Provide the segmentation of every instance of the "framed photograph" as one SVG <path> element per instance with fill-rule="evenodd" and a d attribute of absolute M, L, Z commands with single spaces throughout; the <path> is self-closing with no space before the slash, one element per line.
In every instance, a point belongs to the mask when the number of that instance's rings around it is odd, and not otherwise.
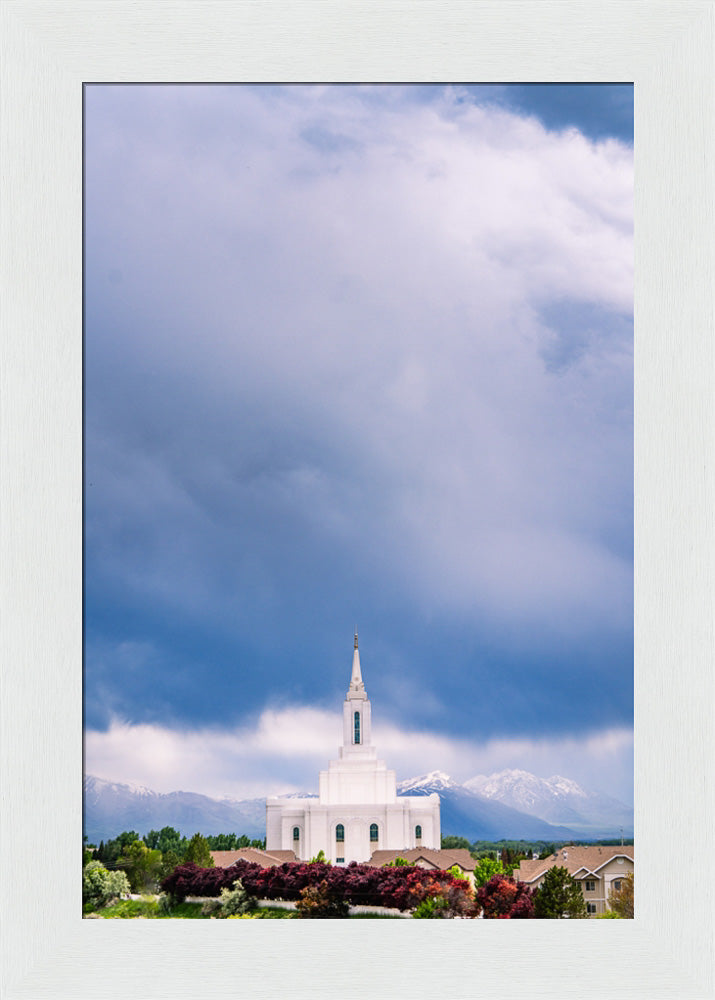
<path fill-rule="evenodd" d="M 70 997 L 265 995 L 431 996 L 713 997 L 712 944 L 712 738 L 712 515 L 713 332 L 712 49 L 715 14 L 712 3 L 395 3 L 388 7 L 327 3 L 5 3 L 3 17 L 3 532 L 2 852 L 3 995 Z M 633 921 L 509 922 L 292 922 L 82 921 L 83 774 L 132 779 L 169 793 L 181 772 L 187 791 L 244 798 L 305 791 L 306 775 L 322 755 L 334 715 L 343 747 L 320 779 L 321 819 L 308 798 L 269 799 L 268 849 L 314 853 L 326 821 L 333 864 L 391 846 L 398 809 L 340 814 L 341 795 L 367 760 L 374 787 L 395 784 L 371 747 L 404 777 L 425 773 L 436 786 L 500 768 L 543 770 L 566 756 L 577 779 L 634 800 L 639 859 Z M 381 622 L 381 647 L 360 662 L 357 630 L 340 677 L 310 675 L 313 642 L 324 663 L 350 608 L 349 576 L 360 577 L 358 614 Z M 410 850 L 439 848 L 437 800 L 410 798 Z M 226 666 L 240 634 L 245 662 L 274 677 L 270 704 L 257 680 Z M 530 724 L 494 746 L 511 713 L 530 714 Z M 400 652 L 390 622 L 399 611 L 410 640 Z M 486 681 L 459 685 L 471 663 Z M 476 165 L 491 197 L 470 188 Z M 571 711 L 576 735 L 551 721 Z M 140 623 L 124 642 L 118 620 Z M 629 654 L 635 634 L 635 699 Z M 439 699 L 425 682 L 437 669 Z M 188 675 L 201 662 L 206 684 Z M 132 579 L 131 600 L 116 583 Z"/>

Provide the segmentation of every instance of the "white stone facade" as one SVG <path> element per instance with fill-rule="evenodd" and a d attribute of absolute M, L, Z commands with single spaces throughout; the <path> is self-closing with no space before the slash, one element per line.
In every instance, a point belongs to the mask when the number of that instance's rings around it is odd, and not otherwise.
<path fill-rule="evenodd" d="M 395 772 L 387 769 L 371 742 L 371 707 L 362 679 L 356 634 L 350 684 L 343 707 L 343 743 L 339 750 L 337 760 L 331 760 L 327 770 L 319 772 L 319 798 L 290 799 L 271 797 L 266 802 L 266 850 L 294 850 L 298 858 L 308 860 L 322 850 L 328 860 L 337 864 L 368 860 L 377 849 L 398 850 L 420 847 L 440 849 L 441 841 L 439 796 L 397 796 Z"/>

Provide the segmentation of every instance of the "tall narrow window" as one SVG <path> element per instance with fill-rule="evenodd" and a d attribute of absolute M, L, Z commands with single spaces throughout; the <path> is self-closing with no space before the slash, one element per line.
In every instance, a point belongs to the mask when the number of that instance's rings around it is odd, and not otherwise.
<path fill-rule="evenodd" d="M 300 838 L 300 833 L 299 826 L 298 828 L 297 826 L 293 828 L 293 840 L 297 842 Z"/>
<path fill-rule="evenodd" d="M 422 830 L 421 825 L 417 825 L 415 828 L 415 836 L 416 840 L 421 840 L 422 836 Z"/>
<path fill-rule="evenodd" d="M 336 842 L 340 843 L 344 842 L 344 828 L 343 824 L 337 824 L 336 829 Z"/>
<path fill-rule="evenodd" d="M 361 741 L 360 736 L 360 714 L 357 710 L 354 713 L 354 744 L 360 744 Z"/>
<path fill-rule="evenodd" d="M 370 827 L 370 842 L 375 844 L 378 840 L 378 827 L 376 823 L 372 823 Z"/>

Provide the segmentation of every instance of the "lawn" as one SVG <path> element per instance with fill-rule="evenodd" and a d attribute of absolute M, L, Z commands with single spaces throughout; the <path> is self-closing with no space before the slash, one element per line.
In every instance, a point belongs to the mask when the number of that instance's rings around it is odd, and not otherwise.
<path fill-rule="evenodd" d="M 95 915 L 105 919 L 211 919 L 208 915 L 202 913 L 203 904 L 199 902 L 186 902 L 175 905 L 168 913 L 159 907 L 156 897 L 147 896 L 140 899 L 129 899 L 119 900 L 101 909 L 84 911 L 85 916 Z M 276 906 L 250 909 L 241 919 L 297 919 L 296 911 Z M 354 915 L 349 919 L 400 919 L 392 914 L 359 913 Z"/>

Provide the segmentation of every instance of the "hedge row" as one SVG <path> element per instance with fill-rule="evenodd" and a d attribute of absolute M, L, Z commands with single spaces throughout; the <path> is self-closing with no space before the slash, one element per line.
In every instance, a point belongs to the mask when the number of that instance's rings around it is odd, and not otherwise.
<path fill-rule="evenodd" d="M 474 902 L 469 884 L 444 871 L 430 871 L 412 866 L 378 868 L 354 862 L 345 867 L 335 866 L 320 862 L 288 862 L 275 867 L 263 868 L 257 864 L 241 860 L 229 868 L 201 868 L 192 863 L 179 865 L 161 884 L 162 890 L 180 901 L 187 896 L 219 896 L 222 888 L 230 888 L 239 877 L 245 889 L 256 898 L 265 899 L 299 901 L 302 889 L 325 881 L 332 895 L 351 905 L 372 905 L 411 910 L 428 897 L 440 896 L 447 901 L 450 913 L 467 916 L 474 915 Z"/>

